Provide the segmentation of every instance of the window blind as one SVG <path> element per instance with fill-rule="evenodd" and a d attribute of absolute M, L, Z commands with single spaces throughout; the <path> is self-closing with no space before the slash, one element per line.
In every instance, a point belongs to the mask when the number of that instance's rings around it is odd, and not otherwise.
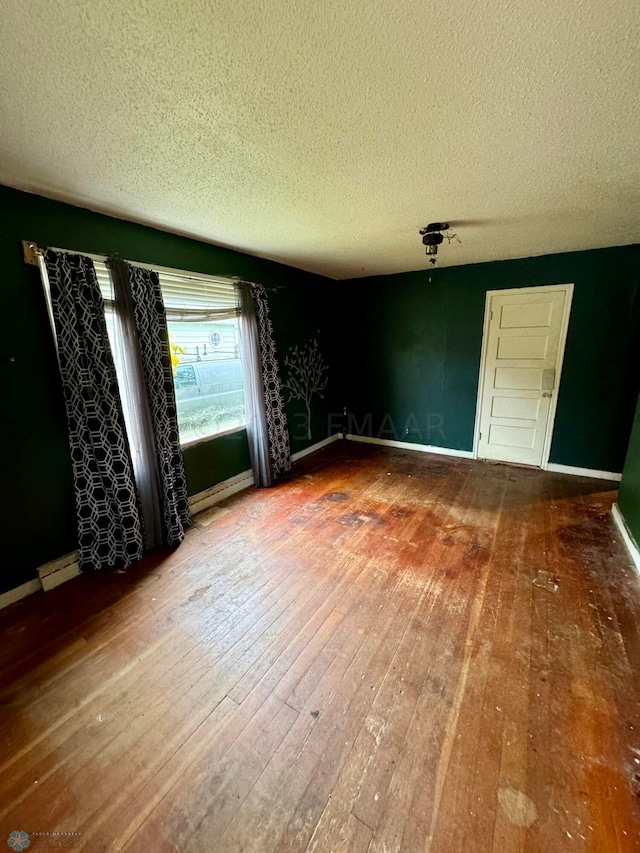
<path fill-rule="evenodd" d="M 159 280 L 168 320 L 175 320 L 198 322 L 226 319 L 240 315 L 236 287 L 232 281 L 199 278 L 177 272 L 159 271 Z M 93 261 L 101 294 L 106 305 L 112 308 L 114 301 L 113 285 L 110 272 L 105 262 L 94 257 Z"/>
<path fill-rule="evenodd" d="M 238 316 L 239 308 L 236 286 L 230 281 L 217 281 L 209 279 L 199 279 L 184 275 L 160 272 L 159 279 L 168 320 L 199 321 L 218 320 Z"/>
<path fill-rule="evenodd" d="M 93 261 L 101 294 L 106 305 L 113 306 L 114 296 L 113 286 L 110 274 L 105 262 L 97 260 L 94 257 Z"/>

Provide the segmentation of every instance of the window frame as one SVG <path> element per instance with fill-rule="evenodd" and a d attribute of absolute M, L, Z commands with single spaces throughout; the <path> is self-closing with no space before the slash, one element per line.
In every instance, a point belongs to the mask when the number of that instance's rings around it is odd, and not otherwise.
<path fill-rule="evenodd" d="M 207 282 L 235 286 L 235 279 L 218 276 L 212 276 L 207 274 L 132 261 L 126 262 L 133 266 L 158 272 L 161 280 L 163 275 L 199 282 Z M 104 277 L 104 269 L 106 271 L 111 289 L 111 296 L 107 297 L 101 288 L 106 313 L 111 311 L 116 319 L 118 314 L 113 293 L 113 279 L 107 263 L 108 256 L 86 253 L 82 253 L 93 261 L 94 265 L 100 264 L 100 270 L 95 269 L 99 279 Z M 185 441 L 180 440 L 180 446 L 182 450 L 232 434 L 246 431 L 246 395 L 245 397 L 245 417 L 243 423 Z M 242 347 L 242 337 L 240 333 L 240 352 Z M 167 322 L 190 322 L 187 320 L 174 321 Z M 245 391 L 243 378 L 243 396 Z M 174 380 L 174 392 L 177 391 Z M 59 251 L 71 251 L 64 249 L 60 249 Z M 160 283 L 162 291 L 162 280 Z M 176 399 L 176 409 L 178 404 Z"/>

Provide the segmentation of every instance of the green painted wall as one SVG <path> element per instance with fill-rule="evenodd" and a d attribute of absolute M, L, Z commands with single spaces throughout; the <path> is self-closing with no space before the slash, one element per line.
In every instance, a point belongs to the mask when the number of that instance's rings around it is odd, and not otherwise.
<path fill-rule="evenodd" d="M 640 375 L 640 245 L 607 249 L 438 269 L 430 273 L 424 271 L 349 281 L 345 291 L 349 297 L 345 328 L 349 330 L 348 381 L 344 394 L 356 432 L 462 450 L 472 450 L 486 290 L 573 282 L 575 287 L 550 460 L 558 464 L 621 472 L 631 426 Z"/>
<path fill-rule="evenodd" d="M 196 494 L 243 471 L 247 471 L 251 466 L 246 431 L 242 430 L 205 442 L 194 445 L 185 449 L 184 454 L 184 461 L 189 491 L 191 495 Z"/>
<path fill-rule="evenodd" d="M 636 411 L 621 483 L 618 502 L 628 527 L 636 543 L 640 546 L 640 399 L 639 397 Z"/>
<path fill-rule="evenodd" d="M 427 271 L 337 283 L 286 266 L 0 186 L 0 297 L 0 364 L 4 393 L 0 432 L 0 593 L 35 576 L 36 567 L 75 548 L 75 515 L 63 402 L 55 357 L 37 270 L 23 264 L 21 239 L 94 253 L 116 252 L 128 259 L 214 274 L 239 275 L 274 288 L 269 295 L 280 364 L 291 349 L 317 337 L 329 367 L 330 387 L 312 403 L 312 439 L 307 440 L 301 401 L 287 401 L 293 453 L 325 438 L 330 414 L 336 432 L 343 403 L 364 429 L 352 431 L 470 451 L 472 442 L 486 290 L 567 282 L 576 284 L 551 459 L 558 463 L 613 471 L 621 469 L 628 442 L 639 379 L 640 315 L 640 247 L 635 246 L 435 270 L 429 283 Z M 200 491 L 250 467 L 245 436 L 242 432 L 191 447 L 184 453 L 190 493 Z M 621 496 L 632 527 L 638 502 L 638 418 Z"/>
<path fill-rule="evenodd" d="M 326 322 L 334 282 L 282 265 L 0 186 L 0 291 L 2 310 L 0 317 L 0 360 L 3 407 L 0 422 L 0 516 L 3 525 L 0 540 L 0 593 L 35 577 L 36 567 L 75 549 L 75 520 L 72 482 L 63 403 L 55 356 L 37 269 L 23 264 L 21 240 L 33 240 L 42 246 L 57 246 L 95 253 L 118 253 L 124 258 L 211 274 L 238 275 L 279 289 L 271 294 L 271 312 L 280 361 L 290 345 L 302 343 L 320 328 L 322 338 L 327 339 Z M 250 467 L 245 432 L 190 447 L 184 454 L 190 492 L 194 494 Z M 314 400 L 313 443 L 327 436 L 327 398 Z M 287 404 L 293 427 L 292 448 L 294 452 L 308 446 L 305 432 L 295 428 L 300 406 L 296 402 Z"/>
<path fill-rule="evenodd" d="M 288 392 L 285 395 L 292 454 L 327 437 L 329 421 L 328 417 L 333 405 L 332 385 L 336 382 L 339 372 L 334 362 L 335 294 L 340 285 L 332 280 L 322 278 L 320 286 L 279 289 L 269 295 L 271 309 L 278 347 L 278 356 L 282 366 L 293 346 L 304 347 L 313 337 L 318 340 L 323 359 L 328 368 L 329 386 L 322 396 L 314 395 L 311 404 L 311 439 L 307 440 L 306 407 L 300 400 L 288 400 Z M 283 366 L 281 371 L 283 379 L 287 379 L 287 369 Z"/>

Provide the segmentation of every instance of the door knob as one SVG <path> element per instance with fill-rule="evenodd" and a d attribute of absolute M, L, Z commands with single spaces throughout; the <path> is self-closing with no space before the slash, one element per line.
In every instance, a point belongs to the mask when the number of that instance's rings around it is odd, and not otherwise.
<path fill-rule="evenodd" d="M 544 398 L 548 398 L 552 397 L 552 393 L 550 392 L 543 392 L 541 396 Z"/>

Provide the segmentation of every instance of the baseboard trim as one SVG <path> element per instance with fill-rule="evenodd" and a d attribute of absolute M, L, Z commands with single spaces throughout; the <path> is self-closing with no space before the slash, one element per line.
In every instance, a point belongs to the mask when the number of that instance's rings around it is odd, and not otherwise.
<path fill-rule="evenodd" d="M 613 518 L 619 530 L 637 571 L 640 575 L 640 551 L 628 528 L 623 515 L 619 508 L 618 504 L 614 503 L 611 510 Z"/>
<path fill-rule="evenodd" d="M 254 485 L 253 471 L 247 470 L 189 498 L 190 511 L 194 516 L 238 492 Z M 295 462 L 304 457 L 319 450 L 342 437 L 338 434 L 329 437 L 311 446 L 291 455 L 291 461 Z"/>
<path fill-rule="evenodd" d="M 291 461 L 295 462 L 309 455 L 318 451 L 324 447 L 342 438 L 342 434 L 338 433 L 330 436 L 323 440 L 306 448 L 291 455 Z"/>
<path fill-rule="evenodd" d="M 551 472 L 568 474 L 575 476 L 587 477 L 593 479 L 599 479 L 619 482 L 622 478 L 622 474 L 620 473 L 570 466 L 562 465 L 553 463 L 549 463 L 545 469 Z"/>
<path fill-rule="evenodd" d="M 0 595 L 0 610 L 40 590 L 48 591 L 80 574 L 77 552 L 73 552 L 37 568 L 38 577 Z M 303 458 L 342 438 L 352 441 L 468 459 L 473 459 L 473 452 L 434 446 L 348 434 L 344 436 L 340 432 L 291 455 L 292 463 Z M 247 488 L 254 485 L 253 473 L 249 469 L 189 498 L 190 511 L 194 515 Z M 618 473 L 573 467 L 550 463 L 546 469 L 552 472 L 619 482 L 622 475 Z M 613 504 L 612 514 L 637 569 L 640 573 L 640 552 L 629 532 L 618 505 Z"/>
<path fill-rule="evenodd" d="M 41 582 L 39 578 L 35 578 L 19 586 L 0 594 L 0 610 L 30 595 L 43 589 Z"/>
<path fill-rule="evenodd" d="M 78 552 L 73 552 L 38 567 L 37 571 L 38 577 L 0 595 L 0 610 L 34 593 L 42 590 L 47 591 L 51 590 L 81 573 L 78 562 Z M 189 498 L 190 511 L 194 516 L 236 493 L 254 485 L 253 471 L 247 470 Z M 315 452 L 339 439 L 342 435 L 335 434 L 291 456 L 293 462 Z"/>
<path fill-rule="evenodd" d="M 346 439 L 352 441 L 392 447 L 405 450 L 409 450 L 468 459 L 473 459 L 473 452 L 415 443 L 384 439 L 366 436 L 360 436 L 352 434 L 347 434 Z"/>
<path fill-rule="evenodd" d="M 254 485 L 254 480 L 252 470 L 247 470 L 217 484 L 189 498 L 189 507 L 193 516 L 205 510 L 236 493 Z"/>
<path fill-rule="evenodd" d="M 49 591 L 81 573 L 79 566 L 77 552 L 73 552 L 42 565 L 36 569 L 38 577 L 0 595 L 0 609 L 10 605 L 19 600 L 38 591 Z"/>
<path fill-rule="evenodd" d="M 460 458 L 471 459 L 475 458 L 472 451 L 457 450 L 438 446 L 426 445 L 352 434 L 348 434 L 344 437 L 350 441 L 386 446 L 402 449 L 443 455 Z M 562 473 L 571 475 L 619 482 L 622 477 L 620 473 L 549 463 L 544 470 L 556 473 Z"/>

